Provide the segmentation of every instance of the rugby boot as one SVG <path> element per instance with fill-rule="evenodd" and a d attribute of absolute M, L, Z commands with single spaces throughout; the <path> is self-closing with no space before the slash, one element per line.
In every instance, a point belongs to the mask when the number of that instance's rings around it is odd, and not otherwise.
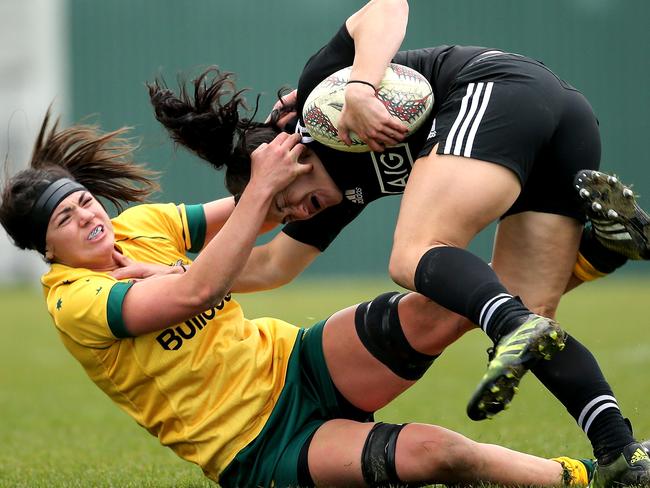
<path fill-rule="evenodd" d="M 606 488 L 626 486 L 631 486 L 650 487 L 650 458 L 647 451 L 641 443 L 635 442 L 627 445 L 619 456 L 614 459 L 611 463 L 605 464 L 597 463 L 595 472 L 588 488 Z"/>
<path fill-rule="evenodd" d="M 635 194 L 631 189 L 620 182 L 616 176 L 592 170 L 580 170 L 574 180 L 575 189 L 582 200 L 585 210 L 597 239 L 604 247 L 633 260 L 650 260 L 650 216 L 637 204 Z"/>
<path fill-rule="evenodd" d="M 650 440 L 646 440 L 641 443 L 643 447 L 650 456 Z"/>
<path fill-rule="evenodd" d="M 471 398 L 467 407 L 467 414 L 473 420 L 482 420 L 493 416 L 507 407 L 512 399 L 524 374 L 540 359 L 550 359 L 565 346 L 566 334 L 555 321 L 535 314 L 529 314 L 518 328 L 503 337 L 492 351 L 488 368 Z"/>

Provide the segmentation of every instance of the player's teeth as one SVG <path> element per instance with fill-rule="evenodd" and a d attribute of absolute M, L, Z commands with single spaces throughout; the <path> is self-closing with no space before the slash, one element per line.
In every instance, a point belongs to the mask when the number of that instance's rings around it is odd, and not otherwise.
<path fill-rule="evenodd" d="M 98 235 L 102 228 L 100 227 L 102 226 L 98 226 L 92 231 L 88 237 L 88 239 L 92 239 L 93 238 L 97 235 Z"/>

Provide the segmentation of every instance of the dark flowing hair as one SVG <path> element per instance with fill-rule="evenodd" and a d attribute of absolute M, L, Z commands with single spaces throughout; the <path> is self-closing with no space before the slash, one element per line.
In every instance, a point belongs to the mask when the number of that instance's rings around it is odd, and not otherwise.
<path fill-rule="evenodd" d="M 191 82 L 193 89 L 191 94 L 183 81 L 179 82 L 180 87 L 178 96 L 160 79 L 147 85 L 156 119 L 165 127 L 174 141 L 192 152 L 218 170 L 226 166 L 225 184 L 229 192 L 237 197 L 241 194 L 250 179 L 251 165 L 251 153 L 263 143 L 270 143 L 281 131 L 277 124 L 277 119 L 283 114 L 290 111 L 294 108 L 287 105 L 278 110 L 274 110 L 268 122 L 257 122 L 253 120 L 257 112 L 260 96 L 257 94 L 255 108 L 250 116 L 242 118 L 240 111 L 249 111 L 244 95 L 246 89 L 238 90 L 233 80 L 234 74 L 230 72 L 223 72 L 214 66 L 210 66 Z M 284 91 L 280 90 L 278 94 L 279 99 Z"/>
<path fill-rule="evenodd" d="M 68 178 L 81 184 L 96 197 L 101 197 L 109 201 L 121 212 L 127 202 L 142 202 L 160 186 L 154 181 L 158 173 L 134 162 L 131 156 L 136 146 L 124 136 L 130 128 L 125 127 L 103 134 L 96 125 L 78 125 L 59 130 L 59 119 L 50 124 L 51 113 L 48 109 L 37 137 L 29 166 L 11 177 L 7 175 L 3 189 L 0 205 L 0 224 L 4 227 L 16 246 L 22 249 L 38 249 L 38 244 L 34 241 L 30 213 L 37 199 L 50 184 L 61 178 Z"/>

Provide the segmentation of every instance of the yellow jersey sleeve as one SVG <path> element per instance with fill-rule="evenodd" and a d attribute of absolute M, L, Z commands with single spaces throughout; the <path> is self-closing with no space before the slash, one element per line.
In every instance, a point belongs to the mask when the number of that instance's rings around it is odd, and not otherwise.
<path fill-rule="evenodd" d="M 71 272 L 77 275 L 57 284 L 48 294 L 47 298 L 49 311 L 58 329 L 72 340 L 81 345 L 93 348 L 103 348 L 108 347 L 117 339 L 129 336 L 123 323 L 121 311 L 123 299 L 132 283 L 118 281 L 105 274 L 87 272 L 86 276 L 80 275 L 78 269 Z"/>

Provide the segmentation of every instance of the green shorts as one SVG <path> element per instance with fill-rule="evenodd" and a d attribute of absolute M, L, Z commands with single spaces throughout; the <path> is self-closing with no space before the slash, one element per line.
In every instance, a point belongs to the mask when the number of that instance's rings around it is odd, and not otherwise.
<path fill-rule="evenodd" d="M 302 448 L 320 426 L 327 421 L 336 418 L 347 418 L 360 421 L 372 421 L 372 414 L 358 410 L 347 402 L 335 388 L 326 365 L 323 353 L 322 338 L 325 321 L 321 321 L 308 329 L 301 329 L 289 360 L 285 385 L 269 419 L 258 437 L 236 455 L 234 459 L 221 474 L 219 482 L 223 488 L 238 487 L 298 487 L 298 460 Z"/>

